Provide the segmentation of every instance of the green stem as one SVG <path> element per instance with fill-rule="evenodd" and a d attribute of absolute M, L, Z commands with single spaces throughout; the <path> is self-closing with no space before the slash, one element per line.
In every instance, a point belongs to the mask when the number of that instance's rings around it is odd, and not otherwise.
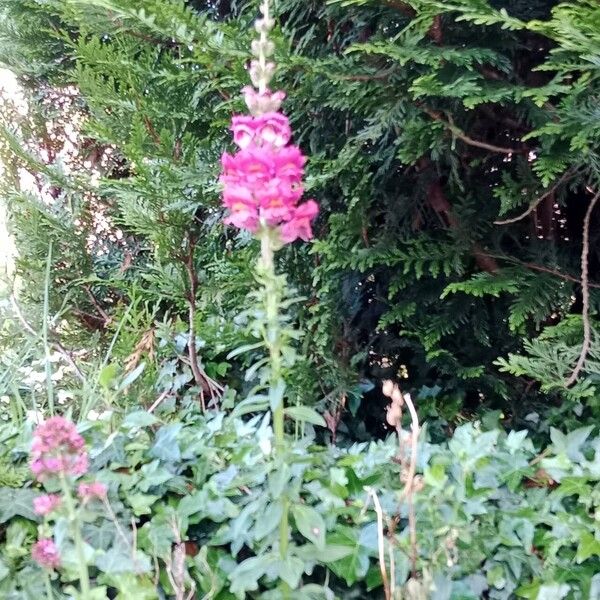
<path fill-rule="evenodd" d="M 54 596 L 51 584 L 50 574 L 46 570 L 45 572 L 45 588 L 47 600 L 54 600 Z"/>
<path fill-rule="evenodd" d="M 63 493 L 63 498 L 66 507 L 71 529 L 72 538 L 75 544 L 75 548 L 77 557 L 77 565 L 80 583 L 82 600 L 89 600 L 91 597 L 89 575 L 87 563 L 85 556 L 84 546 L 80 527 L 78 514 L 75 508 L 73 499 L 70 487 L 64 474 L 61 474 L 61 485 Z"/>
<path fill-rule="evenodd" d="M 263 269 L 265 288 L 266 344 L 268 348 L 270 357 L 270 389 L 279 389 L 283 382 L 279 307 L 281 296 L 280 286 L 275 272 L 274 259 L 273 232 L 265 226 L 262 230 L 261 239 L 261 265 Z M 275 443 L 275 453 L 279 463 L 283 463 L 285 450 L 284 411 L 284 401 L 283 397 L 273 409 L 273 424 Z M 287 555 L 289 534 L 289 503 L 285 495 L 282 499 L 282 512 L 279 525 L 279 542 L 280 556 L 284 559 Z"/>

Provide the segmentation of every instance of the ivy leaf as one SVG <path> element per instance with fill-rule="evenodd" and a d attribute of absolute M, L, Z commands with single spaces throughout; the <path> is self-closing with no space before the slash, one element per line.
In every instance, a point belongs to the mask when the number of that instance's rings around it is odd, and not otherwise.
<path fill-rule="evenodd" d="M 37 495 L 31 488 L 16 489 L 5 487 L 0 489 L 0 523 L 4 523 L 15 516 L 21 516 L 30 520 L 38 520 L 33 510 L 33 498 Z"/>
<path fill-rule="evenodd" d="M 314 508 L 301 504 L 297 504 L 292 507 L 292 513 L 298 529 L 302 535 L 317 546 L 321 551 L 325 546 L 325 540 L 326 526 L 322 517 Z"/>
<path fill-rule="evenodd" d="M 584 531 L 581 535 L 576 557 L 577 564 L 580 564 L 592 556 L 600 556 L 600 542 L 590 531 Z"/>
<path fill-rule="evenodd" d="M 550 432 L 551 439 L 557 454 L 565 454 L 568 458 L 574 462 L 580 462 L 585 459 L 583 455 L 580 451 L 580 448 L 587 439 L 594 427 L 592 426 L 587 426 L 575 430 L 565 435 L 557 429 L 551 427 Z"/>
<path fill-rule="evenodd" d="M 157 430 L 155 442 L 151 450 L 152 455 L 164 461 L 171 462 L 177 461 L 181 458 L 181 454 L 177 437 L 183 426 L 183 423 L 175 423 L 165 426 Z"/>
<path fill-rule="evenodd" d="M 228 575 L 231 582 L 230 590 L 240 598 L 245 598 L 248 591 L 254 591 L 258 589 L 258 580 L 268 571 L 271 566 L 279 560 L 278 557 L 271 553 L 267 553 L 259 556 L 248 558 L 241 563 Z"/>

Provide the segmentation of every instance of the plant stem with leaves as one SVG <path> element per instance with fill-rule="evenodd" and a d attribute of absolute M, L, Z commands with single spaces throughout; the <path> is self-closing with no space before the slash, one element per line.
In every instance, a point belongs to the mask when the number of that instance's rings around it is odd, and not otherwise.
<path fill-rule="evenodd" d="M 81 533 L 79 518 L 73 499 L 72 492 L 65 474 L 61 474 L 60 479 L 64 502 L 67 512 L 72 538 L 74 542 L 77 560 L 77 567 L 81 590 L 81 600 L 91 600 L 91 595 L 89 575 L 83 540 Z"/>
<path fill-rule="evenodd" d="M 265 315 L 265 321 L 263 333 L 270 359 L 269 390 L 270 403 L 273 416 L 273 424 L 275 443 L 275 455 L 279 463 L 283 463 L 285 450 L 284 425 L 284 394 L 285 384 L 283 376 L 282 350 L 283 338 L 279 309 L 283 293 L 284 279 L 276 274 L 274 263 L 274 253 L 277 247 L 276 232 L 272 229 L 265 226 L 261 231 L 260 237 L 261 245 L 261 254 L 259 266 L 259 277 L 263 287 L 263 296 Z M 283 559 L 287 554 L 289 531 L 288 516 L 289 504 L 285 496 L 282 500 L 282 511 L 279 527 L 279 536 L 280 554 Z"/>

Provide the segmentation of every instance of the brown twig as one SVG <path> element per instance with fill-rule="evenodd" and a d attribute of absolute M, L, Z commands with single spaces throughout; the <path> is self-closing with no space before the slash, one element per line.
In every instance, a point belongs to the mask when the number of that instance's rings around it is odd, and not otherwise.
<path fill-rule="evenodd" d="M 580 373 L 584 366 L 591 344 L 591 337 L 592 333 L 589 315 L 589 306 L 590 302 L 589 291 L 588 278 L 589 232 L 591 215 L 596 204 L 600 196 L 600 191 L 591 200 L 584 218 L 581 261 L 582 283 L 582 310 L 583 332 L 583 342 L 581 352 L 577 363 L 570 376 L 565 383 L 566 387 L 569 387 L 575 383 Z"/>
<path fill-rule="evenodd" d="M 561 184 L 575 176 L 576 172 L 577 171 L 569 170 L 560 177 L 555 184 L 530 204 L 527 210 L 521 214 L 515 217 L 507 219 L 494 221 L 494 224 L 499 225 L 504 225 L 517 222 L 523 219 L 533 212 L 537 208 L 540 203 L 556 191 Z"/>
<path fill-rule="evenodd" d="M 511 155 L 521 153 L 523 150 L 520 150 L 498 146 L 474 139 L 469 136 L 453 123 L 451 118 L 448 122 L 438 112 L 428 108 L 423 107 L 424 112 L 429 115 L 432 119 L 441 123 L 456 137 L 468 145 L 493 152 Z"/>
<path fill-rule="evenodd" d="M 90 286 L 84 286 L 84 289 L 90 300 L 98 312 L 104 320 L 105 324 L 109 324 L 111 320 L 110 316 L 102 307 L 89 287 Z"/>
<path fill-rule="evenodd" d="M 223 391 L 223 387 L 209 377 L 200 366 L 198 362 L 195 334 L 196 300 L 197 290 L 197 278 L 194 266 L 194 258 L 195 240 L 192 234 L 188 235 L 188 253 L 186 257 L 185 264 L 189 282 L 188 309 L 189 330 L 188 349 L 189 364 L 193 374 L 195 383 L 199 387 L 201 404 L 203 412 L 206 410 L 205 393 L 208 393 L 212 403 Z"/>
<path fill-rule="evenodd" d="M 165 390 L 166 391 L 163 391 L 149 408 L 147 413 L 153 413 L 160 404 L 170 395 L 169 391 Z"/>
<path fill-rule="evenodd" d="M 554 269 L 533 263 L 521 261 L 515 258 L 506 256 L 486 253 L 485 256 L 496 259 L 505 260 L 536 271 L 547 273 L 562 279 L 568 281 L 581 285 L 584 283 L 578 278 Z M 600 289 L 600 284 L 587 281 L 587 285 L 591 288 Z"/>
<path fill-rule="evenodd" d="M 161 141 L 160 137 L 156 131 L 152 122 L 148 116 L 144 115 L 143 114 L 142 118 L 147 131 L 155 143 L 160 146 L 161 145 Z"/>

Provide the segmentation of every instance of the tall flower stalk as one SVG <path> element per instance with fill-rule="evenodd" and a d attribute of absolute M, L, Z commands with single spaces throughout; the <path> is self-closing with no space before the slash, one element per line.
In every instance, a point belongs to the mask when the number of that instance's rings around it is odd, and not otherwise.
<path fill-rule="evenodd" d="M 49 571 L 58 569 L 61 565 L 60 552 L 53 539 L 46 537 L 47 518 L 64 506 L 76 554 L 81 600 L 91 600 L 92 593 L 79 513 L 73 493 L 73 480 L 88 472 L 88 456 L 82 436 L 78 433 L 74 424 L 63 417 L 55 416 L 40 424 L 35 430 L 31 449 L 30 468 L 37 479 L 42 483 L 52 481 L 60 484 L 61 494 L 46 494 L 34 499 L 34 512 L 45 519 L 44 535 L 32 546 L 32 557 L 46 572 L 46 588 L 50 587 Z M 78 494 L 83 504 L 93 497 L 102 498 L 106 493 L 106 486 L 98 482 L 80 483 Z"/>
<path fill-rule="evenodd" d="M 312 238 L 311 222 L 318 214 L 318 205 L 313 199 L 300 203 L 304 190 L 302 181 L 306 159 L 298 147 L 290 142 L 292 134 L 288 118 L 279 111 L 285 95 L 283 91 L 270 92 L 269 85 L 275 70 L 275 64 L 270 60 L 275 46 L 268 36 L 274 25 L 268 0 L 263 0 L 260 6 L 261 16 L 254 24 L 259 37 L 252 42 L 253 57 L 249 73 L 253 85 L 242 89 L 250 115 L 234 115 L 232 122 L 233 139 L 239 150 L 234 155 L 224 153 L 222 159 L 223 204 L 229 210 L 225 222 L 252 233 L 260 240 L 261 253 L 256 276 L 262 287 L 262 299 L 264 312 L 263 337 L 270 356 L 269 390 L 270 406 L 272 411 L 276 458 L 282 465 L 285 459 L 283 348 L 286 336 L 283 331 L 280 307 L 285 290 L 285 278 L 275 272 L 274 253 L 284 245 L 299 239 L 307 241 Z M 284 496 L 279 531 L 279 547 L 282 558 L 287 555 L 289 532 L 288 520 L 289 504 Z"/>

